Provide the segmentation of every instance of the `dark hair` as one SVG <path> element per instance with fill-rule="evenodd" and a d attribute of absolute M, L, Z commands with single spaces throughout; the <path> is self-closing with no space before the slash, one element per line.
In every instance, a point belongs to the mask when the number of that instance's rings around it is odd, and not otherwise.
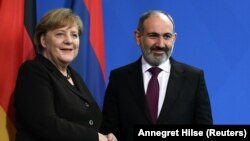
<path fill-rule="evenodd" d="M 58 8 L 60 9 L 55 9 L 48 12 L 41 18 L 40 22 L 36 25 L 34 37 L 34 43 L 36 47 L 38 52 L 41 53 L 43 49 L 40 39 L 42 35 L 44 35 L 49 31 L 66 26 L 73 26 L 75 23 L 78 27 L 78 31 L 79 35 L 80 36 L 83 30 L 83 25 L 81 20 L 80 17 L 74 14 L 71 9 L 65 8 Z"/>
<path fill-rule="evenodd" d="M 144 21 L 150 17 L 151 15 L 159 13 L 166 15 L 172 23 L 174 28 L 174 21 L 170 14 L 164 12 L 159 10 L 150 10 L 152 11 L 145 12 L 139 19 L 139 20 L 138 24 L 137 29 L 139 32 L 143 32 L 144 28 L 143 25 Z"/>

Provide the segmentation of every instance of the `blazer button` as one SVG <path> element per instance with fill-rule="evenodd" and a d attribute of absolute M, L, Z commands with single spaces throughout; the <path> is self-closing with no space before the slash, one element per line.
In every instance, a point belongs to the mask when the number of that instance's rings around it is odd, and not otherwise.
<path fill-rule="evenodd" d="M 87 108 L 91 106 L 86 102 L 85 101 L 85 105 Z"/>
<path fill-rule="evenodd" d="M 93 120 L 89 120 L 89 125 L 93 125 L 94 124 Z"/>

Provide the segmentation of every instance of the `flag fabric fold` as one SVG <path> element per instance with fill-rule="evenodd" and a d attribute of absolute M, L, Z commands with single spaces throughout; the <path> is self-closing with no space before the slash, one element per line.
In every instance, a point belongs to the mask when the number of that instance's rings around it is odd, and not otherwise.
<path fill-rule="evenodd" d="M 102 8 L 102 0 L 73 0 L 68 2 L 66 6 L 67 7 L 71 8 L 76 14 L 80 16 L 82 20 L 84 25 L 83 34 L 81 37 L 80 47 L 78 56 L 72 65 L 80 74 L 82 76 L 95 99 L 100 107 L 102 109 L 103 99 L 104 95 L 106 86 L 105 79 L 106 81 L 105 55 L 104 42 L 103 19 Z"/>
<path fill-rule="evenodd" d="M 16 132 L 15 126 L 14 111 L 12 101 L 13 92 L 18 71 L 20 66 L 25 60 L 33 58 L 35 54 L 31 39 L 29 35 L 29 28 L 34 28 L 29 26 L 25 26 L 25 17 L 31 20 L 32 16 L 25 16 L 25 10 L 30 9 L 24 5 L 29 3 L 35 5 L 35 0 L 0 0 L 0 14 L 1 19 L 0 33 L 3 35 L 0 39 L 0 62 L 1 66 L 0 77 L 0 93 L 0 141 L 13 141 L 15 137 L 15 130 Z M 35 11 L 30 11 L 26 13 L 27 14 L 34 14 L 35 16 Z"/>

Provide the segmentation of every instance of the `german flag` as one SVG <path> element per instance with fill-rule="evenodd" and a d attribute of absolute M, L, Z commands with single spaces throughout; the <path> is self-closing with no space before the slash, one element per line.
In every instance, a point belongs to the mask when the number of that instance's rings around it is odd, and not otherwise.
<path fill-rule="evenodd" d="M 36 18 L 36 0 L 0 0 L 0 15 L 1 19 L 0 30 L 1 35 L 0 42 L 0 63 L 1 67 L 0 76 L 0 134 L 0 141 L 14 141 L 16 129 L 15 126 L 14 109 L 12 103 L 12 96 L 18 71 L 21 64 L 26 60 L 34 58 L 35 54 L 35 51 L 33 47 L 32 40 L 33 32 L 35 24 Z"/>

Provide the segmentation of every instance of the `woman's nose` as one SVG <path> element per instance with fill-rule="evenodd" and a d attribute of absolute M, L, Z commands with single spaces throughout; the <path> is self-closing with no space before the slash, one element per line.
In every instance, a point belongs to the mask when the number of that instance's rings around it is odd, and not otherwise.
<path fill-rule="evenodd" d="M 71 44 L 72 42 L 73 41 L 71 36 L 70 35 L 66 35 L 64 39 L 64 43 L 67 44 Z"/>

